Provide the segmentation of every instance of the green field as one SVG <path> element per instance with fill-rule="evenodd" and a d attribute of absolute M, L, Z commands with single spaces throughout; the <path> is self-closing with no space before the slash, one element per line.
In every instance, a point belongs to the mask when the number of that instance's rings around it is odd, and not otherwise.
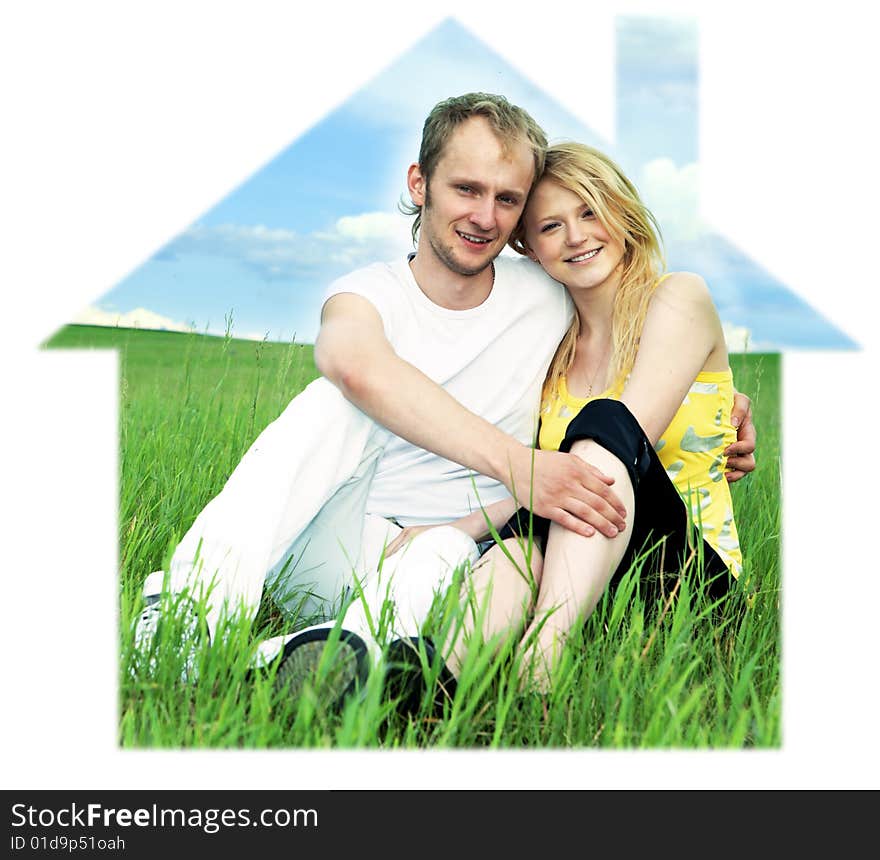
<path fill-rule="evenodd" d="M 429 695 L 418 714 L 402 716 L 383 694 L 378 679 L 371 679 L 362 699 L 350 702 L 341 714 L 326 714 L 309 697 L 293 703 L 274 693 L 270 677 L 250 676 L 247 670 L 257 643 L 264 637 L 302 625 L 303 619 L 285 619 L 267 599 L 254 623 L 231 625 L 212 648 L 200 649 L 198 683 L 180 680 L 181 661 L 170 647 L 166 661 L 148 673 L 132 655 L 130 627 L 140 608 L 140 585 L 147 573 L 164 567 L 173 548 L 199 512 L 218 491 L 256 436 L 316 374 L 311 346 L 264 343 L 201 335 L 68 325 L 44 345 L 48 348 L 113 348 L 119 350 L 121 368 L 119 538 L 121 631 L 119 742 L 124 747 L 431 747 L 775 748 L 781 745 L 780 624 L 780 356 L 773 354 L 731 356 L 737 387 L 751 396 L 759 440 L 757 472 L 732 487 L 746 570 L 756 593 L 750 604 L 740 592 L 714 613 L 701 592 L 684 588 L 664 610 L 620 589 L 614 599 L 602 601 L 578 639 L 571 639 L 557 683 L 547 695 L 521 695 L 512 682 L 515 653 L 479 654 L 464 668 L 457 695 L 438 709 Z"/>

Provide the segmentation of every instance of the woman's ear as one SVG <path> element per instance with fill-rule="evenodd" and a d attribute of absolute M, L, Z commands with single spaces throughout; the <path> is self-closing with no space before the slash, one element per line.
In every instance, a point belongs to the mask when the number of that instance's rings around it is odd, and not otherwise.
<path fill-rule="evenodd" d="M 414 163 L 410 165 L 407 175 L 407 187 L 414 206 L 423 206 L 425 201 L 427 182 L 420 169 L 420 165 Z"/>

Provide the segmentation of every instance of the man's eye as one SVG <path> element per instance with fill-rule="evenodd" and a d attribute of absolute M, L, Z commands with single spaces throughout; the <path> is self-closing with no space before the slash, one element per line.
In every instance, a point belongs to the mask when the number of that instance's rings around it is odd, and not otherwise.
<path fill-rule="evenodd" d="M 457 189 L 465 193 L 471 193 L 474 189 L 470 186 L 464 185 L 459 185 Z"/>
<path fill-rule="evenodd" d="M 498 197 L 499 201 L 507 205 L 514 206 L 518 203 L 517 199 L 509 196 L 502 196 Z"/>

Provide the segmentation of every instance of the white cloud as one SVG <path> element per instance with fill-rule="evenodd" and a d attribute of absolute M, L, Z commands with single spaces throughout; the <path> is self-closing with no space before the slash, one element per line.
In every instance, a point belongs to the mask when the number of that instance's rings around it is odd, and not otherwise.
<path fill-rule="evenodd" d="M 166 247 L 159 255 L 160 259 L 195 254 L 235 259 L 268 279 L 287 278 L 323 272 L 329 267 L 355 268 L 375 261 L 398 257 L 412 249 L 410 230 L 411 222 L 405 215 L 383 212 L 369 212 L 340 217 L 330 230 L 302 234 L 292 230 L 253 225 L 226 224 L 213 226 L 194 225 Z"/>
<path fill-rule="evenodd" d="M 125 312 L 107 311 L 94 306 L 88 306 L 77 314 L 70 323 L 113 327 L 149 329 L 188 332 L 194 330 L 191 325 L 175 321 L 144 308 L 138 308 Z"/>
<path fill-rule="evenodd" d="M 400 216 L 384 212 L 372 212 L 354 216 L 343 216 L 336 223 L 336 236 L 344 238 L 350 238 L 360 241 L 380 240 L 387 241 L 399 241 L 407 244 L 410 238 L 409 225 L 403 221 Z M 334 238 L 332 233 L 329 238 Z"/>
<path fill-rule="evenodd" d="M 738 326 L 728 322 L 722 322 L 722 328 L 728 351 L 732 353 L 739 353 L 754 350 L 756 345 L 752 339 L 750 329 L 743 326 Z"/>
<path fill-rule="evenodd" d="M 639 186 L 640 194 L 659 222 L 665 241 L 693 240 L 708 232 L 709 228 L 699 215 L 699 168 L 696 162 L 678 168 L 671 159 L 664 157 L 647 162 L 642 168 Z"/>

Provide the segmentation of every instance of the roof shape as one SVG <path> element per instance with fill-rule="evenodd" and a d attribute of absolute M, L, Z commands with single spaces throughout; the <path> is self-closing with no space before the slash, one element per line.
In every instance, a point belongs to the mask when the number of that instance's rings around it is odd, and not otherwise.
<path fill-rule="evenodd" d="M 407 164 L 416 157 L 423 118 L 438 100 L 456 93 L 477 90 L 500 92 L 530 111 L 553 139 L 571 138 L 595 145 L 619 160 L 658 217 L 666 240 L 669 269 L 695 270 L 707 278 L 723 321 L 746 335 L 750 350 L 853 349 L 856 342 L 699 217 L 697 32 L 689 20 L 620 18 L 617 25 L 618 139 L 604 140 L 456 20 L 449 17 L 416 44 L 107 293 L 97 303 L 110 315 L 142 307 L 167 319 L 170 327 L 192 321 L 197 329 L 221 330 L 230 311 L 236 320 L 236 333 L 310 340 L 316 332 L 321 292 L 325 283 L 356 266 L 404 252 L 409 224 L 395 212 Z"/>

